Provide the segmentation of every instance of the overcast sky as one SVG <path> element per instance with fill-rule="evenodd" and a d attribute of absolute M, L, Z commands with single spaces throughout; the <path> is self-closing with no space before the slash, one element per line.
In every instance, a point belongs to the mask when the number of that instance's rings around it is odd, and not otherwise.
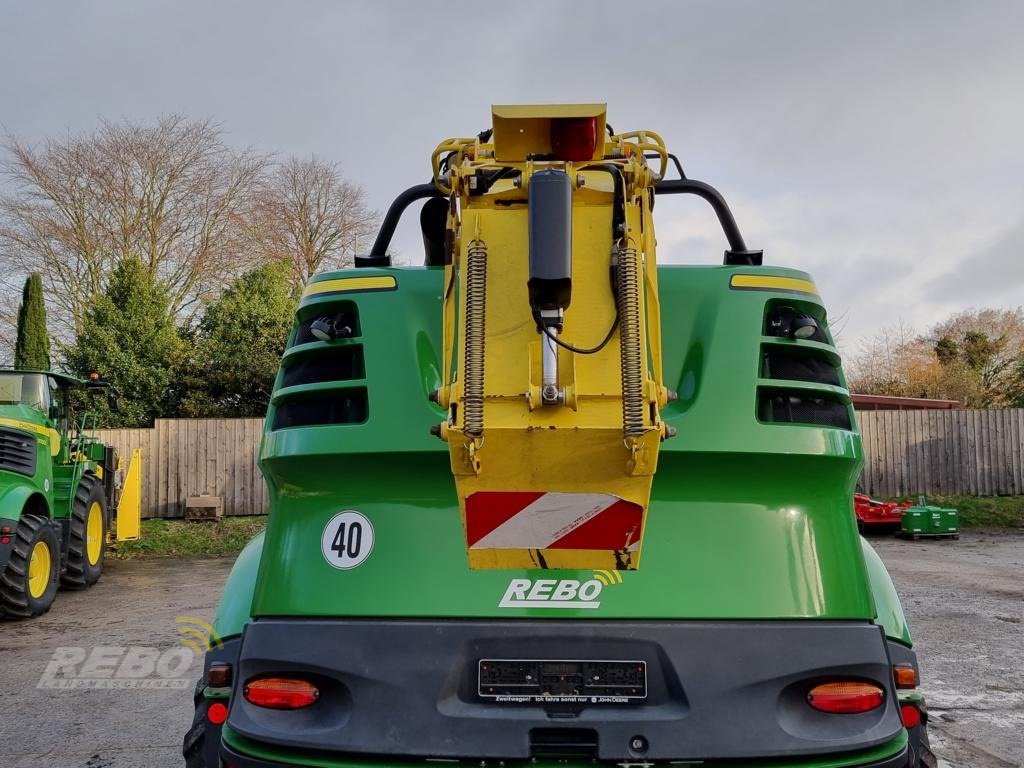
<path fill-rule="evenodd" d="M 348 177 L 364 186 L 373 205 L 383 210 L 399 191 L 428 177 L 430 151 L 442 137 L 472 135 L 488 125 L 491 102 L 604 101 L 616 130 L 645 128 L 661 132 L 690 175 L 716 185 L 729 199 L 750 248 L 764 248 L 766 262 L 812 271 L 834 318 L 841 317 L 844 347 L 900 317 L 922 328 L 955 310 L 1024 302 L 1024 2 L 529 2 L 229 2 L 170 0 L 166 2 L 63 2 L 0 0 L 0 127 L 29 140 L 95 128 L 98 116 L 149 119 L 168 112 L 221 120 L 233 143 L 267 152 L 322 156 L 339 161 Z M 718 263 L 725 245 L 711 212 L 700 201 L 666 197 L 658 206 L 659 259 L 669 262 Z M 412 261 L 418 236 L 410 226 L 400 233 L 397 246 Z"/>

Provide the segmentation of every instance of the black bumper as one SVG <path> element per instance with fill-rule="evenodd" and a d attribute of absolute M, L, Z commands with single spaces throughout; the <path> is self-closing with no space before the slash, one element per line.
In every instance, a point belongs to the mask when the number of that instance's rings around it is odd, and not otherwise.
<path fill-rule="evenodd" d="M 612 761 L 804 758 L 854 752 L 890 742 L 902 729 L 892 685 L 890 652 L 881 628 L 865 622 L 678 622 L 332 620 L 263 619 L 249 624 L 242 639 L 228 724 L 239 735 L 272 747 L 382 759 L 425 758 L 518 760 L 556 758 L 560 738 L 575 745 L 572 757 Z M 641 703 L 565 705 L 496 703 L 478 696 L 478 662 L 482 659 L 569 659 L 646 661 L 648 698 Z M 809 708 L 805 699 L 808 687 L 831 678 L 856 678 L 878 682 L 888 693 L 884 706 L 869 713 L 831 716 Z M 322 694 L 314 706 L 294 711 L 268 710 L 249 704 L 240 693 L 246 679 L 280 673 L 303 674 L 318 685 Z M 642 752 L 630 747 L 643 738 Z"/>
<path fill-rule="evenodd" d="M 273 762 L 247 757 L 224 745 L 221 749 L 221 759 L 232 768 L 302 768 L 310 763 L 297 764 Z M 879 762 L 863 763 L 850 768 L 908 768 L 910 757 L 908 750 L 904 749 L 892 757 Z M 799 768 L 800 763 L 794 763 L 792 768 Z M 713 768 L 713 764 L 708 764 L 706 768 Z"/>

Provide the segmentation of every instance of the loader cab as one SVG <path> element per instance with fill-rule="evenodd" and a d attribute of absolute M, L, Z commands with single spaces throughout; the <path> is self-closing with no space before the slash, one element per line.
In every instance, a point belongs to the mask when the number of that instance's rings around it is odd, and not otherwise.
<path fill-rule="evenodd" d="M 0 407 L 9 406 L 22 406 L 34 409 L 45 415 L 49 416 L 52 399 L 51 395 L 55 384 L 46 374 L 34 372 L 6 371 L 0 371 Z"/>

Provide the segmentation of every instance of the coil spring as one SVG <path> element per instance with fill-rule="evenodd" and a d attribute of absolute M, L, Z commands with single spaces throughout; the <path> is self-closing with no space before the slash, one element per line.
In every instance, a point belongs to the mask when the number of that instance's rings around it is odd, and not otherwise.
<path fill-rule="evenodd" d="M 481 436 L 483 431 L 486 286 L 487 246 L 482 240 L 474 239 L 468 246 L 466 266 L 465 340 L 464 345 L 463 430 L 466 435 L 476 438 Z"/>
<path fill-rule="evenodd" d="M 643 393 L 643 354 L 641 340 L 640 291 L 640 268 L 636 248 L 618 247 L 616 253 L 618 280 L 617 290 L 620 336 L 620 354 L 622 389 L 623 430 L 626 438 L 641 436 L 645 431 L 644 417 L 645 405 Z"/>

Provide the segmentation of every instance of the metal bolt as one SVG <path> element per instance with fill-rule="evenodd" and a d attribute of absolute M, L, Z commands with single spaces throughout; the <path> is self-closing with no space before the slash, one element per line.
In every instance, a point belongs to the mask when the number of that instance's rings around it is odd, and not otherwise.
<path fill-rule="evenodd" d="M 584 175 L 581 171 L 577 176 L 576 180 L 577 186 L 581 188 L 585 186 L 585 179 Z"/>

